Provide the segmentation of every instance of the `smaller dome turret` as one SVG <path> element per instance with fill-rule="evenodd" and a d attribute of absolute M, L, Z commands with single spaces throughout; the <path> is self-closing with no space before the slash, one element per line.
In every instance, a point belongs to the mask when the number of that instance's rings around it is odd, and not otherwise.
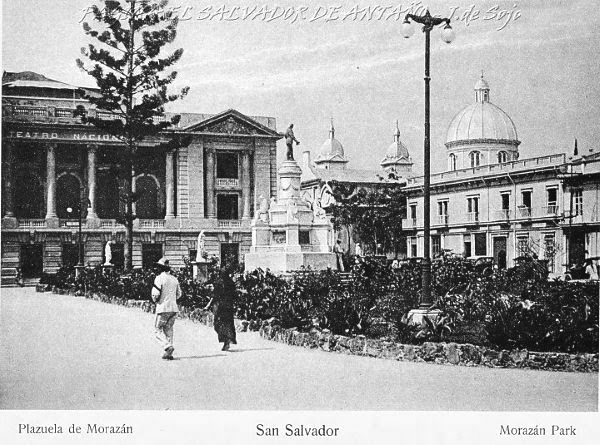
<path fill-rule="evenodd" d="M 335 129 L 333 123 L 333 118 L 331 118 L 329 137 L 323 144 L 320 149 L 317 157 L 314 162 L 318 168 L 333 168 L 331 167 L 344 168 L 348 161 L 345 157 L 343 146 L 340 141 L 335 138 Z"/>
<path fill-rule="evenodd" d="M 384 169 L 392 169 L 398 172 L 411 172 L 413 163 L 407 148 L 400 138 L 399 122 L 396 120 L 396 130 L 394 134 L 394 141 L 388 148 L 385 155 L 380 164 Z"/>

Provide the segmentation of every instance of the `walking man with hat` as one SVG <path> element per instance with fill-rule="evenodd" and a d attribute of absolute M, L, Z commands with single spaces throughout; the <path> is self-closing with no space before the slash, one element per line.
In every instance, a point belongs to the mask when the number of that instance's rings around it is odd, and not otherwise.
<path fill-rule="evenodd" d="M 170 271 L 169 260 L 162 257 L 156 264 L 161 269 L 161 273 L 155 278 L 154 284 L 152 290 L 152 298 L 156 305 L 156 313 L 155 332 L 157 340 L 164 346 L 164 355 L 161 357 L 166 360 L 173 360 L 173 336 L 174 324 L 178 311 L 177 300 L 181 295 L 181 289 L 177 278 L 171 275 Z"/>

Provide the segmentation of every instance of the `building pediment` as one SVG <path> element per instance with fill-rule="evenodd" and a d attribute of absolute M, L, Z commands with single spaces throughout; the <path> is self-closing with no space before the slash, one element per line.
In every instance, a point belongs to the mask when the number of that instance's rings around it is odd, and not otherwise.
<path fill-rule="evenodd" d="M 186 131 L 202 133 L 207 133 L 228 135 L 241 136 L 267 136 L 281 138 L 280 134 L 249 117 L 235 110 L 228 110 L 195 124 L 185 129 Z"/>

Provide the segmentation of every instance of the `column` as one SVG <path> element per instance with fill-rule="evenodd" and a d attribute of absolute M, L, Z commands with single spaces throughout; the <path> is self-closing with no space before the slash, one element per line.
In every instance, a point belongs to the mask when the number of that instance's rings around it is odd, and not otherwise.
<path fill-rule="evenodd" d="M 97 145 L 90 145 L 87 147 L 88 187 L 88 191 L 89 207 L 87 217 L 89 219 L 97 219 L 98 217 L 96 213 L 96 161 Z"/>
<path fill-rule="evenodd" d="M 47 208 L 46 219 L 52 219 L 57 218 L 56 209 L 56 144 L 47 144 L 47 163 L 46 167 L 47 173 Z"/>
<path fill-rule="evenodd" d="M 250 218 L 251 193 L 250 182 L 250 152 L 246 150 L 242 152 L 242 194 L 242 203 L 243 207 L 242 216 L 245 220 Z"/>
<path fill-rule="evenodd" d="M 216 218 L 215 207 L 215 153 L 214 149 L 208 149 L 207 154 L 206 177 L 207 191 L 206 189 L 207 205 L 207 218 Z"/>
<path fill-rule="evenodd" d="M 12 143 L 8 142 L 4 144 L 5 148 L 4 153 L 5 158 L 3 179 L 5 187 L 5 195 L 4 199 L 5 211 L 4 218 L 14 218 L 14 176 L 13 172 L 14 168 L 14 148 Z"/>
<path fill-rule="evenodd" d="M 174 212 L 174 176 L 173 172 L 174 160 L 174 152 L 169 150 L 166 154 L 165 168 L 166 168 L 165 180 L 166 186 L 165 188 L 166 192 L 166 212 L 165 219 L 172 219 L 175 217 Z"/>

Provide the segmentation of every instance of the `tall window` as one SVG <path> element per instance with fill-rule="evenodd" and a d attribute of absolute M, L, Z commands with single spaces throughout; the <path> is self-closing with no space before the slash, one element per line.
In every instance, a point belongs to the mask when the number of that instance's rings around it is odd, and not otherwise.
<path fill-rule="evenodd" d="M 575 189 L 572 193 L 573 197 L 573 216 L 583 215 L 583 191 L 580 189 L 576 190 Z"/>
<path fill-rule="evenodd" d="M 218 194 L 217 197 L 217 219 L 222 220 L 238 220 L 238 194 Z"/>
<path fill-rule="evenodd" d="M 555 261 L 556 246 L 555 241 L 555 233 L 544 234 L 544 257 L 548 262 L 548 271 L 554 271 Z"/>
<path fill-rule="evenodd" d="M 507 211 L 510 210 L 510 193 L 506 192 L 505 193 L 501 193 L 501 207 L 503 211 Z"/>
<path fill-rule="evenodd" d="M 517 238 L 517 249 L 519 256 L 522 256 L 528 253 L 529 253 L 529 238 L 527 234 L 522 234 L 524 235 L 518 235 Z"/>
<path fill-rule="evenodd" d="M 521 204 L 519 207 L 520 216 L 527 218 L 531 217 L 532 195 L 532 190 L 521 190 Z"/>
<path fill-rule="evenodd" d="M 441 251 L 441 236 L 439 235 L 432 235 L 431 238 L 431 253 L 433 256 L 438 255 Z"/>
<path fill-rule="evenodd" d="M 450 154 L 448 157 L 448 169 L 449 171 L 453 171 L 457 169 L 456 155 L 454 154 Z"/>
<path fill-rule="evenodd" d="M 218 151 L 216 155 L 217 165 L 217 178 L 223 178 L 238 179 L 238 153 L 218 153 Z"/>
<path fill-rule="evenodd" d="M 500 151 L 499 153 L 498 151 L 498 163 L 506 163 L 508 160 L 508 153 L 504 151 Z"/>
<path fill-rule="evenodd" d="M 415 203 L 409 205 L 409 218 L 413 224 L 413 225 L 416 224 L 417 216 L 417 204 Z"/>
<path fill-rule="evenodd" d="M 467 213 L 468 221 L 473 222 L 478 221 L 479 219 L 479 197 L 468 197 L 467 200 Z"/>
<path fill-rule="evenodd" d="M 481 153 L 478 151 L 473 151 L 469 153 L 470 165 L 472 167 L 476 167 L 480 165 L 481 163 Z"/>
<path fill-rule="evenodd" d="M 557 203 L 557 199 L 558 189 L 555 187 L 550 187 L 552 188 L 547 188 L 546 192 L 547 196 L 547 214 L 556 214 L 558 209 Z"/>
<path fill-rule="evenodd" d="M 410 237 L 410 256 L 413 257 L 417 257 L 418 253 L 417 248 L 417 237 Z"/>
<path fill-rule="evenodd" d="M 442 201 L 438 201 L 438 215 L 439 223 L 442 224 L 447 224 L 448 222 L 448 200 L 440 200 Z"/>
<path fill-rule="evenodd" d="M 464 247 L 463 252 L 465 257 L 469 257 L 472 256 L 471 242 L 471 238 L 470 234 L 466 234 L 463 238 L 463 245 Z"/>

